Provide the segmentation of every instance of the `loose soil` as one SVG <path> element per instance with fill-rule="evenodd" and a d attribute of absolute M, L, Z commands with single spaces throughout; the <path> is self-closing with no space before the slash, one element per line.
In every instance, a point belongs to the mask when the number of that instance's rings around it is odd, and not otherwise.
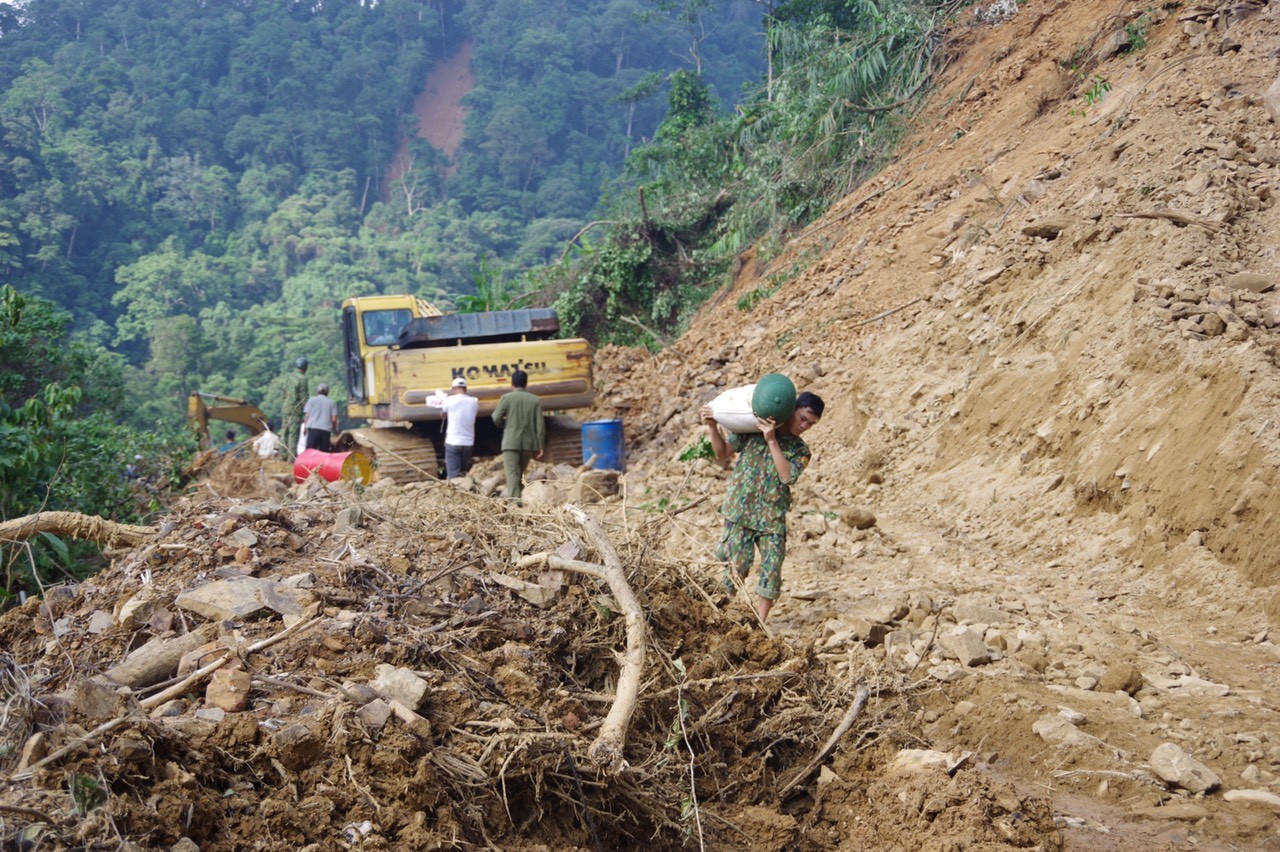
<path fill-rule="evenodd" d="M 1280 138 L 1263 96 L 1276 81 L 1280 7 L 1266 3 L 1163 7 L 1031 0 L 1009 17 L 965 18 L 950 44 L 951 57 L 900 158 L 769 259 L 748 252 L 733 279 L 674 346 L 657 354 L 608 346 L 597 354 L 601 401 L 590 416 L 624 419 L 628 470 L 620 477 L 536 464 L 523 508 L 494 499 L 501 467 L 486 461 L 461 488 L 440 483 L 355 489 L 313 482 L 287 489 L 280 474 L 230 458 L 162 522 L 153 544 L 115 553 L 108 571 L 0 617 L 4 703 L 0 820 L 6 839 L 24 831 L 48 848 L 395 848 L 608 849 L 612 848 L 997 850 L 1277 849 L 1280 755 L 1276 566 L 1268 540 L 1279 514 L 1280 388 L 1276 370 L 1280 216 L 1274 205 Z M 776 370 L 827 399 L 824 419 L 807 436 L 814 460 L 796 487 L 782 597 L 764 628 L 744 599 L 722 600 L 712 554 L 727 474 L 709 462 L 679 460 L 700 435 L 696 409 L 720 391 Z M 626 633 L 617 598 L 599 581 L 556 564 L 609 560 L 563 504 L 596 516 L 644 609 L 648 655 L 620 766 L 595 764 L 589 750 L 614 699 Z M 173 641 L 207 624 L 239 675 L 197 680 L 157 707 L 148 703 L 167 679 L 120 696 L 90 682 L 149 640 Z M 223 619 L 198 614 L 182 593 L 246 578 L 260 584 L 261 609 Z M 393 672 L 427 686 L 415 711 L 391 707 Z M 1175 773 L 1152 758 L 1175 745 L 1204 771 Z M 847 731 L 824 749 L 862 688 L 869 697 Z M 249 649 L 298 621 L 303 626 L 266 649 Z M 736 303 L 757 289 L 766 297 L 746 313 Z M 245 709 L 217 710 L 234 698 L 241 683 Z"/>
<path fill-rule="evenodd" d="M 455 157 L 463 137 L 468 110 L 461 99 L 475 87 L 475 76 L 471 66 L 472 44 L 467 40 L 450 56 L 433 67 L 413 104 L 413 113 L 418 123 L 418 138 L 423 138 L 446 157 L 445 177 L 455 174 L 457 167 Z M 413 164 L 409 148 L 410 138 L 404 137 L 382 183 L 380 197 L 385 201 L 393 197 L 395 184 Z"/>

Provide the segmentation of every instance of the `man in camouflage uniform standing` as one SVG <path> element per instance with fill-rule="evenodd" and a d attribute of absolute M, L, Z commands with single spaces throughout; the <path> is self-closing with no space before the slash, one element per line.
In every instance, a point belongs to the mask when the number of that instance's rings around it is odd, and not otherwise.
<path fill-rule="evenodd" d="M 309 364 L 308 359 L 304 356 L 295 361 L 296 372 L 285 389 L 282 422 L 282 456 L 287 460 L 295 458 L 305 406 L 309 395 L 308 380 L 306 374 Z"/>

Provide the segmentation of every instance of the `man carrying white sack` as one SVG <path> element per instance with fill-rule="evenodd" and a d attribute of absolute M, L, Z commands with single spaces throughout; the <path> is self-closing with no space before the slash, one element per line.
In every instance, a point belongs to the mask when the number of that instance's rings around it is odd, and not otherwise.
<path fill-rule="evenodd" d="M 756 418 L 761 432 L 741 434 L 730 432 L 727 441 L 708 404 L 699 411 L 717 459 L 724 464 L 737 455 L 722 510 L 724 528 L 716 550 L 716 558 L 727 563 L 725 583 L 731 595 L 734 590 L 731 568 L 742 580 L 748 576 L 758 548 L 760 555 L 760 574 L 756 589 L 756 609 L 762 621 L 766 619 L 782 588 L 781 570 L 786 548 L 786 517 L 791 505 L 791 487 L 807 466 L 812 454 L 800 436 L 819 421 L 825 408 L 823 400 L 811 391 L 797 395 L 793 414 L 781 426 L 771 418 Z"/>

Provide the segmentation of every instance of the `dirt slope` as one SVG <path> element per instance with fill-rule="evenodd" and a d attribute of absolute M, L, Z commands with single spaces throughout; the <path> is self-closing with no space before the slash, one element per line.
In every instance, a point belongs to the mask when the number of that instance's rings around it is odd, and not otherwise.
<path fill-rule="evenodd" d="M 1051 792 L 1072 848 L 1253 848 L 1277 846 L 1275 806 L 1254 801 L 1279 793 L 1280 729 L 1275 722 L 1277 649 L 1268 639 L 1279 570 L 1272 541 L 1280 506 L 1275 480 L 1280 419 L 1275 292 L 1254 293 L 1280 280 L 1280 214 L 1274 206 L 1280 139 L 1263 97 L 1277 79 L 1280 9 L 1276 4 L 1147 6 L 1098 2 L 1030 2 L 1007 19 L 967 30 L 904 155 L 766 263 L 748 255 L 734 281 L 672 351 L 653 356 L 616 349 L 601 354 L 612 395 L 600 414 L 623 417 L 633 441 L 629 497 L 640 504 L 673 487 L 719 499 L 715 475 L 674 460 L 697 437 L 696 406 L 725 388 L 780 370 L 827 399 L 827 417 L 809 436 L 815 459 L 800 486 L 786 573 L 789 589 L 770 626 L 834 652 L 868 635 L 869 603 L 888 601 L 910 616 L 886 619 L 869 645 L 946 683 L 922 718 L 935 747 L 982 753 L 994 773 Z M 1174 743 L 1212 768 L 1222 786 L 1199 797 L 1152 777 L 1150 757 L 1161 743 Z M 939 640 L 964 629 L 982 639 L 992 662 L 967 664 Z M 738 297 L 793 269 L 791 279 L 750 313 L 735 308 Z M 875 512 L 877 527 L 859 532 L 839 519 L 855 506 Z M 691 537 L 708 550 L 716 519 L 693 512 Z M 1058 724 L 1062 707 L 1076 723 Z"/>
<path fill-rule="evenodd" d="M 413 104 L 413 114 L 418 122 L 418 137 L 426 140 L 445 157 L 442 173 L 447 177 L 453 175 L 458 167 L 455 158 L 463 137 L 468 110 L 462 103 L 462 98 L 475 87 L 475 76 L 471 67 L 472 43 L 466 40 L 452 56 L 440 61 L 433 67 Z M 413 157 L 410 151 L 410 138 L 404 136 L 381 184 L 380 197 L 385 201 L 396 196 L 398 183 L 413 165 Z M 406 187 L 399 187 L 399 192 L 403 194 Z"/>

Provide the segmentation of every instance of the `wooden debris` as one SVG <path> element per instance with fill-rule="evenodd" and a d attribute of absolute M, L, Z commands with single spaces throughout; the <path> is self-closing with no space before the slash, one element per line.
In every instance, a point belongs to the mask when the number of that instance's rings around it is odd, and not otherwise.
<path fill-rule="evenodd" d="M 19 542 L 43 532 L 113 546 L 136 546 L 151 539 L 159 532 L 157 527 L 122 524 L 99 517 L 64 511 L 49 511 L 0 522 L 0 541 Z"/>

